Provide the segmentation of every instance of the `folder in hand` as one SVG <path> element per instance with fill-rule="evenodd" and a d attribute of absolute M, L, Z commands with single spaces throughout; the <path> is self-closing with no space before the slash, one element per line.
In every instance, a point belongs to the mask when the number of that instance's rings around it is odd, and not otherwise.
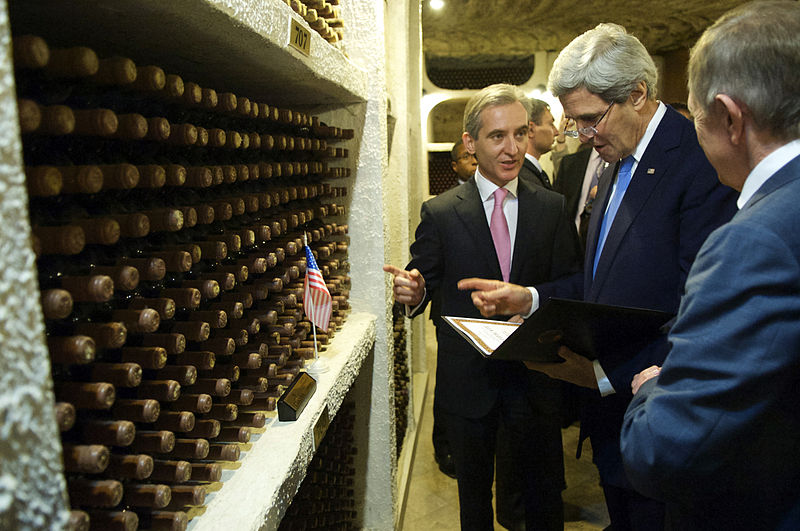
<path fill-rule="evenodd" d="M 602 353 L 612 354 L 620 350 L 642 347 L 666 331 L 662 328 L 674 317 L 669 313 L 655 310 L 609 305 L 565 299 L 551 298 L 521 324 L 490 320 L 445 316 L 444 320 L 454 328 L 485 357 L 495 359 L 552 362 L 562 361 L 557 353 L 560 345 L 565 345 L 575 352 L 589 359 L 595 359 Z"/>

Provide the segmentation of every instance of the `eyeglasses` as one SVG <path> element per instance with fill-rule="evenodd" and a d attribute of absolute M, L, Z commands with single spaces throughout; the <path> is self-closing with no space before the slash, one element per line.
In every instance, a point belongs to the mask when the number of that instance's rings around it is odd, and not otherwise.
<path fill-rule="evenodd" d="M 578 138 L 579 135 L 583 135 L 587 137 L 591 138 L 598 134 L 598 130 L 596 128 L 608 113 L 610 109 L 614 104 L 616 102 L 611 102 L 611 103 L 597 121 L 591 126 L 578 128 L 575 130 L 565 130 L 564 133 L 567 136 L 574 138 Z"/>
<path fill-rule="evenodd" d="M 460 160 L 476 159 L 476 155 L 473 153 L 466 152 L 457 158 Z"/>

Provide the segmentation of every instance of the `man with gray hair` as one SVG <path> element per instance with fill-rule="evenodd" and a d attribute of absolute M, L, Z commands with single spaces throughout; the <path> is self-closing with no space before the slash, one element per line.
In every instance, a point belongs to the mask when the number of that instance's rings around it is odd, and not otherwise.
<path fill-rule="evenodd" d="M 701 247 L 686 283 L 686 292 L 669 338 L 671 348 L 662 368 L 650 367 L 635 377 L 632 386 L 635 394 L 624 419 L 621 439 L 623 460 L 633 486 L 647 495 L 666 501 L 671 528 L 683 530 L 704 529 L 800 529 L 800 322 L 800 91 L 800 3 L 787 1 L 749 3 L 726 14 L 705 32 L 691 51 L 689 65 L 689 102 L 700 142 L 723 183 L 740 192 L 737 213 L 730 222 L 713 232 Z"/>
<path fill-rule="evenodd" d="M 596 303 L 654 309 L 676 314 L 688 273 L 696 253 L 709 233 L 732 217 L 735 207 L 735 196 L 720 183 L 700 147 L 691 122 L 656 99 L 657 71 L 652 59 L 640 41 L 616 24 L 601 24 L 576 38 L 559 54 L 550 73 L 549 88 L 560 99 L 566 116 L 576 122 L 576 129 L 566 132 L 591 145 L 609 165 L 601 176 L 588 227 L 583 273 L 530 288 L 494 281 L 472 280 L 461 282 L 462 289 L 479 289 L 471 295 L 483 315 L 506 313 L 528 315 L 550 297 L 578 299 Z M 663 528 L 663 504 L 636 493 L 625 475 L 618 446 L 623 416 L 631 399 L 630 380 L 642 369 L 662 361 L 668 349 L 665 336 L 657 340 L 612 351 L 600 351 L 593 362 L 562 345 L 560 353 L 564 363 L 528 363 L 528 367 L 585 388 L 580 416 L 582 440 L 589 436 L 614 530 L 640 529 L 648 531 Z"/>
<path fill-rule="evenodd" d="M 405 305 L 410 318 L 421 313 L 432 298 L 439 298 L 443 316 L 480 317 L 468 294 L 457 289 L 458 280 L 475 276 L 529 283 L 543 282 L 577 270 L 576 232 L 566 213 L 563 196 L 518 179 L 527 143 L 528 117 L 520 88 L 502 84 L 486 87 L 470 99 L 465 110 L 463 141 L 468 151 L 476 155 L 479 167 L 467 183 L 453 188 L 424 203 L 406 270 L 386 264 L 383 269 L 393 275 L 394 301 Z M 497 431 L 501 421 L 516 451 L 527 529 L 563 530 L 564 516 L 561 494 L 564 478 L 559 411 L 560 383 L 526 369 L 522 363 L 486 359 L 436 315 L 438 349 L 434 408 L 438 408 L 455 464 L 458 485 L 461 529 L 493 530 L 492 488 Z"/>

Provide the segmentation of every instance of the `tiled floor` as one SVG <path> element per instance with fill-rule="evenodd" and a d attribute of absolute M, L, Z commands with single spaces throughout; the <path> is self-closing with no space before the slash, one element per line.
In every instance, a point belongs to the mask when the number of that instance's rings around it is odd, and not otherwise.
<path fill-rule="evenodd" d="M 456 481 L 441 473 L 433 458 L 433 448 L 431 440 L 432 424 L 433 378 L 436 366 L 429 366 L 430 381 L 423 409 L 405 507 L 402 531 L 439 530 L 443 531 L 460 530 Z M 587 441 L 582 458 L 578 460 L 574 458 L 578 434 L 577 425 L 563 431 L 567 488 L 563 493 L 565 508 L 565 530 L 602 530 L 609 523 L 601 489 L 598 484 L 597 471 L 592 463 Z M 435 365 L 435 342 L 433 329 L 427 331 L 429 359 Z M 502 526 L 495 522 L 495 530 L 504 530 Z"/>

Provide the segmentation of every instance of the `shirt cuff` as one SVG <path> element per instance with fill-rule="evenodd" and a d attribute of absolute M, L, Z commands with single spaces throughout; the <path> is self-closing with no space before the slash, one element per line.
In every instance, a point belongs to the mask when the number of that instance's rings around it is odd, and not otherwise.
<path fill-rule="evenodd" d="M 410 308 L 408 304 L 404 305 L 405 311 L 405 316 L 410 317 L 414 316 L 417 310 L 423 305 L 426 300 L 427 292 L 425 287 L 423 293 L 423 297 L 420 303 L 413 308 Z"/>
<path fill-rule="evenodd" d="M 527 319 L 538 309 L 539 305 L 539 296 L 538 292 L 535 287 L 527 287 L 531 294 L 532 298 L 531 307 L 528 313 L 522 316 L 523 318 Z"/>
<path fill-rule="evenodd" d="M 604 371 L 601 366 L 598 360 L 593 360 L 593 365 L 594 371 L 598 386 L 600 392 L 602 397 L 608 396 L 616 392 Z"/>

